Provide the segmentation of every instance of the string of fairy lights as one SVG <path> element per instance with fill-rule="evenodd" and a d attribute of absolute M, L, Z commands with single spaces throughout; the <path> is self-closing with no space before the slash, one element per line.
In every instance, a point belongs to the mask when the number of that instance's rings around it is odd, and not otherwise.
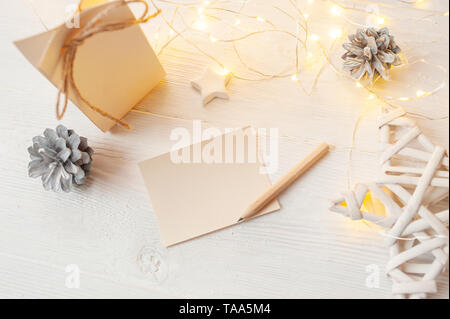
<path fill-rule="evenodd" d="M 426 3 L 431 0 L 394 0 L 390 3 L 382 3 L 366 0 L 355 0 L 351 2 L 342 2 L 338 0 L 302 0 L 266 1 L 262 4 L 267 7 L 271 4 L 272 10 L 280 12 L 295 23 L 295 30 L 281 28 L 269 19 L 261 15 L 249 13 L 248 6 L 250 2 L 254 4 L 256 0 L 198 0 L 188 1 L 166 0 L 147 0 L 157 10 L 161 9 L 159 5 L 165 6 L 160 17 L 164 23 L 160 25 L 154 35 L 158 47 L 157 54 L 161 55 L 176 39 L 180 38 L 216 64 L 219 68 L 218 73 L 224 76 L 229 75 L 236 79 L 247 81 L 264 81 L 275 78 L 289 78 L 298 84 L 306 95 L 311 95 L 316 87 L 325 67 L 329 64 L 335 73 L 350 80 L 355 81 L 341 70 L 341 67 L 333 64 L 331 57 L 333 50 L 346 35 L 345 22 L 352 31 L 357 27 L 363 27 L 367 26 L 348 17 L 347 12 L 355 12 L 372 17 L 378 27 L 382 27 L 395 20 L 406 20 L 415 18 L 395 18 L 387 16 L 373 10 L 367 10 L 371 6 L 390 9 L 413 9 L 426 15 L 414 20 L 419 21 L 439 16 L 448 17 L 450 13 L 427 9 Z M 279 33 L 290 37 L 295 40 L 295 68 L 292 72 L 270 73 L 250 65 L 238 47 L 237 43 L 265 33 Z M 400 97 L 384 96 L 377 92 L 373 86 L 367 86 L 357 80 L 355 86 L 366 91 L 368 100 L 378 100 L 382 107 L 394 108 L 396 102 L 407 102 L 431 96 L 447 86 L 448 72 L 444 66 L 432 63 L 424 59 L 409 62 L 407 56 L 401 54 L 402 65 L 394 68 L 401 68 L 418 63 L 422 63 L 437 68 L 442 72 L 444 80 L 435 87 L 430 89 L 418 88 L 414 94 Z M 212 53 L 214 50 L 205 47 L 205 42 L 209 42 L 211 46 L 221 43 L 230 44 L 241 66 L 246 70 L 248 74 L 243 74 L 237 71 L 238 66 L 232 67 L 227 65 Z M 319 16 L 341 17 L 344 22 L 339 26 L 335 26 L 329 29 L 326 35 L 313 32 L 310 21 L 314 19 L 314 6 L 322 5 Z M 213 34 L 211 26 L 216 22 L 225 23 L 225 28 L 230 28 L 232 34 L 238 29 L 243 34 L 229 38 L 220 38 Z M 315 65 L 317 70 L 308 90 L 301 75 L 304 69 Z M 80 0 L 79 9 L 85 4 L 90 5 L 101 3 L 107 0 Z M 209 41 L 202 40 L 198 41 L 189 36 L 191 31 L 203 34 Z M 419 114 L 409 113 L 415 116 L 433 120 L 447 119 L 449 117 L 432 118 Z M 158 45 L 161 40 L 164 26 L 168 29 L 167 37 L 162 44 Z M 285 1 L 291 5 L 290 10 L 281 8 L 279 4 Z M 250 29 L 252 21 L 257 22 L 258 27 L 254 30 Z M 194 13 L 188 19 L 183 11 Z M 324 38 L 331 40 L 326 46 Z M 226 17 L 217 13 L 228 13 Z M 179 21 L 183 26 L 180 30 Z M 316 50 L 310 48 L 315 46 Z"/>
<path fill-rule="evenodd" d="M 275 78 L 289 78 L 298 84 L 306 95 L 311 95 L 316 87 L 325 67 L 329 64 L 335 73 L 350 80 L 355 81 L 332 62 L 331 55 L 339 43 L 346 35 L 345 27 L 353 31 L 356 27 L 366 26 L 348 17 L 347 12 L 355 12 L 373 17 L 376 27 L 386 26 L 388 22 L 392 22 L 394 18 L 367 10 L 368 5 L 392 9 L 411 8 L 427 14 L 418 20 L 423 20 L 435 16 L 441 16 L 448 17 L 449 13 L 430 10 L 423 6 L 427 0 L 396 0 L 392 3 L 381 3 L 364 0 L 354 0 L 351 5 L 335 0 L 294 0 L 274 1 L 271 6 L 272 10 L 279 12 L 295 23 L 295 30 L 282 28 L 268 18 L 261 15 L 249 13 L 248 4 L 256 2 L 251 0 L 182 1 L 170 0 L 148 0 L 155 9 L 161 9 L 160 5 L 165 5 L 160 16 L 163 22 L 153 34 L 159 48 L 157 54 L 161 55 L 179 37 L 218 66 L 218 72 L 224 76 L 230 74 L 233 78 L 245 81 L 264 81 Z M 239 48 L 238 43 L 259 35 L 277 32 L 292 38 L 295 42 L 295 67 L 291 72 L 271 73 L 250 65 Z M 424 59 L 417 60 L 410 63 L 405 55 L 401 53 L 402 64 L 395 68 L 400 68 L 417 63 L 423 63 L 437 68 L 442 71 L 444 80 L 434 88 L 430 89 L 418 88 L 414 95 L 395 97 L 382 95 L 375 90 L 373 86 L 367 86 L 358 81 L 354 82 L 356 87 L 367 91 L 367 99 L 372 100 L 377 99 L 381 102 L 383 107 L 395 107 L 394 102 L 406 102 L 428 97 L 435 94 L 446 86 L 447 70 L 443 66 L 432 63 Z M 314 6 L 320 6 L 320 16 L 341 17 L 344 23 L 330 28 L 327 35 L 313 32 L 311 22 L 314 18 Z M 240 65 L 232 67 L 219 59 L 214 53 L 214 48 L 204 48 L 208 41 L 212 47 L 217 44 L 230 44 Z M 215 22 L 220 22 L 221 26 L 230 30 L 233 36 L 238 30 L 240 35 L 227 38 L 220 38 L 214 34 L 212 26 Z M 305 82 L 302 78 L 302 72 L 308 68 L 315 67 L 316 71 L 310 87 L 306 88 Z M 203 34 L 203 39 L 196 40 L 189 35 L 193 32 Z M 84 2 L 89 3 L 103 2 L 98 0 L 80 0 L 80 9 Z M 287 2 L 291 9 L 281 8 L 280 2 Z M 167 34 L 166 39 L 159 45 L 163 33 Z M 264 1 L 264 7 L 270 7 L 269 1 Z M 243 68 L 247 72 L 243 73 L 236 69 Z M 164 32 L 163 27 L 168 28 L 168 32 Z M 255 21 L 257 26 L 251 29 L 255 23 L 250 23 Z M 396 20 L 408 20 L 403 17 Z M 190 13 L 188 18 L 185 12 Z"/>
<path fill-rule="evenodd" d="M 169 31 L 168 36 L 158 52 L 159 56 L 177 38 L 181 38 L 220 67 L 218 73 L 225 75 L 230 74 L 234 78 L 246 81 L 263 81 L 274 78 L 288 78 L 298 83 L 306 95 L 311 95 L 316 87 L 323 70 L 328 64 L 340 76 L 350 78 L 331 62 L 330 54 L 336 46 L 346 35 L 344 26 L 330 28 L 326 36 L 332 41 L 328 47 L 322 39 L 323 35 L 312 32 L 310 25 L 312 7 L 318 4 L 329 7 L 329 16 L 342 17 L 343 21 L 354 27 L 363 27 L 363 24 L 353 21 L 345 15 L 346 11 L 354 11 L 363 13 L 367 15 L 374 15 L 374 19 L 378 27 L 385 26 L 387 22 L 394 19 L 381 14 L 368 12 L 360 6 L 347 6 L 335 0 L 306 0 L 302 1 L 286 0 L 291 4 L 292 12 L 287 11 L 276 4 L 271 5 L 273 9 L 283 14 L 294 22 L 296 27 L 295 31 L 281 28 L 268 18 L 254 14 L 249 14 L 246 9 L 250 0 L 242 0 L 239 10 L 221 5 L 228 3 L 235 5 L 234 1 L 204 1 L 182 2 L 167 0 L 149 0 L 155 9 L 160 9 L 158 5 L 163 3 L 173 11 L 172 17 L 168 18 L 163 10 L 161 17 Z M 269 73 L 250 65 L 245 60 L 236 43 L 264 33 L 281 33 L 295 39 L 295 68 L 294 72 L 274 73 Z M 227 65 L 208 50 L 204 48 L 205 41 L 199 42 L 194 41 L 186 35 L 188 31 L 200 33 L 213 45 L 220 43 L 230 43 L 239 62 L 249 74 L 244 75 Z M 393 107 L 393 102 L 406 102 L 431 96 L 446 86 L 445 80 L 433 89 L 417 89 L 414 95 L 397 97 L 383 96 L 372 88 L 356 80 L 355 87 L 367 90 L 367 99 L 377 99 L 388 107 Z M 244 34 L 235 37 L 222 39 L 212 33 L 210 25 L 217 21 L 223 24 L 225 17 L 216 15 L 219 11 L 230 14 L 231 18 L 226 21 L 233 34 L 235 29 L 246 30 Z M 309 89 L 307 89 L 303 80 L 299 62 L 302 57 L 307 67 L 312 62 L 321 63 Z M 423 59 L 409 63 L 407 57 L 402 55 L 402 67 L 419 62 L 434 66 L 442 70 L 443 74 L 447 74 L 447 70 L 442 66 L 434 64 Z M 425 0 L 408 1 L 396 0 L 401 6 L 389 5 L 389 8 L 402 8 L 406 5 L 415 6 L 423 4 Z M 251 20 L 260 24 L 255 31 L 242 28 L 243 22 Z M 433 16 L 448 16 L 448 12 L 438 12 L 420 8 L 427 14 L 426 18 Z M 183 10 L 195 14 L 188 22 Z M 181 30 L 175 26 L 175 21 L 181 21 L 183 26 Z M 313 44 L 318 48 L 316 53 L 310 48 Z M 155 39 L 159 40 L 160 34 L 156 32 Z M 386 4 L 376 4 L 381 7 Z M 301 9 L 299 2 L 303 5 Z"/>
<path fill-rule="evenodd" d="M 323 35 L 312 32 L 310 25 L 312 8 L 316 5 L 327 6 L 330 16 L 340 17 L 352 27 L 363 27 L 367 26 L 347 18 L 346 11 L 352 11 L 368 15 L 372 15 L 378 27 L 383 26 L 395 19 L 376 12 L 367 11 L 367 6 L 386 7 L 390 9 L 405 8 L 413 8 L 427 14 L 418 20 L 424 20 L 434 16 L 449 16 L 449 11 L 443 12 L 432 10 L 422 7 L 428 0 L 397 0 L 393 3 L 381 3 L 364 0 L 355 0 L 351 6 L 336 0 L 288 0 L 293 10 L 289 12 L 275 3 L 271 7 L 296 23 L 296 31 L 282 29 L 269 19 L 260 15 L 250 14 L 245 10 L 250 0 L 183 1 L 169 0 L 149 0 L 155 9 L 160 9 L 158 3 L 166 6 L 160 16 L 168 29 L 168 35 L 165 41 L 159 48 L 157 54 L 161 55 L 177 38 L 181 38 L 199 52 L 215 63 L 219 68 L 218 72 L 224 76 L 230 74 L 233 78 L 245 81 L 263 81 L 274 78 L 289 78 L 298 83 L 306 95 L 311 95 L 316 87 L 323 70 L 329 64 L 338 75 L 353 80 L 332 63 L 330 56 L 331 52 L 346 35 L 344 26 L 330 28 L 327 36 L 333 41 L 327 48 L 322 39 Z M 248 64 L 236 43 L 264 33 L 280 33 L 292 37 L 295 41 L 295 68 L 294 72 L 276 73 L 269 73 Z M 223 62 L 208 50 L 203 47 L 205 41 L 196 41 L 187 36 L 188 30 L 202 33 L 208 38 L 211 45 L 218 43 L 230 43 L 239 62 L 248 72 L 251 76 L 241 74 Z M 355 87 L 367 90 L 369 100 L 377 99 L 387 107 L 394 107 L 393 102 L 406 102 L 428 97 L 436 93 L 447 85 L 445 80 L 433 89 L 417 89 L 415 95 L 398 97 L 384 96 L 376 92 L 373 88 L 356 81 Z M 215 13 L 222 12 L 232 15 L 227 27 L 233 31 L 238 28 L 242 31 L 244 22 L 254 20 L 267 28 L 252 30 L 247 29 L 245 34 L 233 38 L 223 39 L 217 37 L 208 30 L 210 24 L 216 22 L 224 23 L 224 17 Z M 301 77 L 300 61 L 303 57 L 306 66 L 320 63 L 311 86 L 308 90 Z M 401 55 L 402 64 L 399 68 L 419 62 L 439 68 L 447 79 L 447 71 L 444 67 L 422 59 L 409 63 L 407 57 Z M 183 10 L 196 14 L 196 18 L 187 21 Z M 101 0 L 80 0 L 79 8 L 83 7 L 83 3 L 101 3 Z M 161 25 L 154 36 L 156 41 L 160 41 Z M 174 25 L 180 20 L 184 27 L 180 30 Z M 310 48 L 312 42 L 319 49 L 314 53 Z M 165 17 L 166 11 L 172 11 L 172 18 Z M 240 8 L 236 10 L 235 5 L 240 2 Z M 321 16 L 327 13 L 322 10 Z M 407 20 L 405 17 L 396 20 Z M 267 1 L 263 4 L 267 6 Z M 230 6 L 220 6 L 226 4 Z"/>
<path fill-rule="evenodd" d="M 433 89 L 418 89 L 414 95 L 397 97 L 384 96 L 376 92 L 372 86 L 366 86 L 362 82 L 354 80 L 342 71 L 340 67 L 333 64 L 330 56 L 336 46 L 346 35 L 344 25 L 331 27 L 325 35 L 313 32 L 310 25 L 313 18 L 312 12 L 315 5 L 328 6 L 328 14 L 333 17 L 342 17 L 344 22 L 350 25 L 352 30 L 356 27 L 365 27 L 365 25 L 352 20 L 346 15 L 346 11 L 355 11 L 366 16 L 372 15 L 377 27 L 383 26 L 394 19 L 376 12 L 368 12 L 360 7 L 354 6 L 348 7 L 335 0 L 308 0 L 302 1 L 287 0 L 291 6 L 292 13 L 275 4 L 272 6 L 273 10 L 280 12 L 295 23 L 295 31 L 282 29 L 267 17 L 248 13 L 247 6 L 250 0 L 243 0 L 238 10 L 217 6 L 224 1 L 201 1 L 186 3 L 168 0 L 150 0 L 155 9 L 160 9 L 156 3 L 162 3 L 173 6 L 173 15 L 170 20 L 165 16 L 164 9 L 161 16 L 169 30 L 169 36 L 159 52 L 160 55 L 175 38 L 180 37 L 219 66 L 221 74 L 226 75 L 230 73 L 234 78 L 249 81 L 262 81 L 274 78 L 288 78 L 299 84 L 305 95 L 311 95 L 316 87 L 323 70 L 328 64 L 340 76 L 355 82 L 357 88 L 367 90 L 367 100 L 378 100 L 383 108 L 396 108 L 395 102 L 406 102 L 428 97 L 438 92 L 446 86 L 445 80 Z M 246 62 L 236 43 L 257 35 L 276 32 L 291 36 L 295 41 L 295 70 L 292 72 L 273 74 L 251 66 Z M 207 51 L 196 42 L 184 34 L 189 31 L 202 33 L 208 39 L 212 46 L 219 43 L 230 43 L 240 63 L 252 77 L 242 75 L 225 64 L 210 52 L 214 50 Z M 243 25 L 245 21 L 252 20 L 264 28 L 259 27 L 255 30 L 247 29 L 243 35 L 226 39 L 220 38 L 214 34 L 209 24 L 219 21 L 223 22 L 223 17 L 214 14 L 219 11 L 231 14 L 231 18 L 227 22 L 232 31 Z M 303 56 L 307 67 L 311 60 L 321 64 L 318 68 L 310 88 L 307 89 L 301 77 L 302 74 L 299 61 Z M 349 152 L 349 164 L 347 172 L 349 187 L 352 183 L 351 170 L 356 134 L 363 115 L 362 110 L 354 125 L 352 135 L 352 145 Z M 402 67 L 418 63 L 423 63 L 437 67 L 446 75 L 447 71 L 443 66 L 434 64 L 422 59 L 410 63 L 405 55 L 401 55 Z M 426 15 L 423 19 L 435 16 L 448 16 L 448 12 L 439 12 L 419 9 L 425 11 Z M 194 14 L 192 21 L 188 23 L 181 10 L 186 10 Z M 407 3 L 400 0 L 396 0 L 400 3 L 414 6 L 425 2 L 420 0 Z M 183 25 L 183 30 L 178 30 L 174 23 L 178 16 Z M 415 114 L 419 118 L 432 119 L 425 115 Z M 324 44 L 323 37 L 327 37 L 329 45 Z M 389 9 L 396 8 L 396 5 L 389 4 Z M 310 49 L 314 46 L 318 47 L 316 51 Z M 156 39 L 161 35 L 155 34 Z M 432 120 L 445 119 L 446 117 Z M 303 6 L 298 5 L 302 2 Z M 382 6 L 386 4 L 378 4 Z"/>

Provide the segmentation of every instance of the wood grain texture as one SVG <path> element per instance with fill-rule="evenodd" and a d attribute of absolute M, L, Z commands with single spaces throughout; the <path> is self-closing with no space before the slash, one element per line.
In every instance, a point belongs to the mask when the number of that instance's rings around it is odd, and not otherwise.
<path fill-rule="evenodd" d="M 51 297 L 62 298 L 134 297 L 141 298 L 206 297 L 210 298 L 249 297 L 274 298 L 391 298 L 391 281 L 384 276 L 384 268 L 389 256 L 379 229 L 363 222 L 353 222 L 328 210 L 329 200 L 353 182 L 370 180 L 377 174 L 378 156 L 376 125 L 377 109 L 353 83 L 339 77 L 327 66 L 312 96 L 306 96 L 295 83 L 285 78 L 253 83 L 232 79 L 229 87 L 230 101 L 217 99 L 202 108 L 199 94 L 188 84 L 211 63 L 179 38 L 159 57 L 169 75 L 136 109 L 155 113 L 151 115 L 132 112 L 124 119 L 133 126 L 131 132 L 116 128 L 104 135 L 72 105 L 61 123 L 89 138 L 89 142 L 96 151 L 91 177 L 88 184 L 69 194 L 56 194 L 44 191 L 39 181 L 27 178 L 28 148 L 32 137 L 58 124 L 54 116 L 55 90 L 13 47 L 12 41 L 44 30 L 27 0 L 0 2 L 0 163 L 0 298 L 27 298 Z M 323 140 L 335 146 L 329 154 L 279 197 L 283 210 L 278 214 L 265 216 L 168 249 L 162 248 L 154 213 L 136 164 L 140 161 L 167 152 L 173 144 L 169 139 L 171 130 L 176 127 L 192 129 L 192 119 L 202 119 L 205 126 L 234 127 L 248 125 L 280 128 L 279 170 L 270 178 L 278 179 Z M 422 57 L 448 68 L 448 17 L 433 17 L 426 21 L 402 21 L 390 27 L 409 57 Z M 448 86 L 434 96 L 404 104 L 406 110 L 435 118 L 448 116 Z M 448 148 L 448 120 L 430 120 L 418 118 L 418 125 L 433 142 Z M 80 289 L 65 288 L 65 266 L 76 263 L 81 269 Z M 156 264 L 152 271 L 143 274 L 137 259 L 144 246 L 149 248 L 149 257 Z M 368 265 L 378 265 L 380 272 L 380 288 L 366 287 Z M 404 10 L 391 9 L 390 14 L 396 16 L 424 17 L 426 12 L 404 6 Z M 440 277 L 438 298 L 448 298 L 448 272 Z M 356 138 L 353 159 L 349 161 L 353 128 L 358 117 L 364 111 Z M 430 0 L 428 10 L 448 11 L 448 1 Z M 226 51 L 218 48 L 216 53 L 226 59 Z M 154 25 L 148 25 L 146 31 L 151 34 Z"/>

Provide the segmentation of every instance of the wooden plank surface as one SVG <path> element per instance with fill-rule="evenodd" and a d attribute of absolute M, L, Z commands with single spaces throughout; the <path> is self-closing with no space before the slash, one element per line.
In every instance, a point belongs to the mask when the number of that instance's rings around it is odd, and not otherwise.
<path fill-rule="evenodd" d="M 92 173 L 89 183 L 69 194 L 56 194 L 44 191 L 39 181 L 27 178 L 28 148 L 33 136 L 40 134 L 47 127 L 55 127 L 58 123 L 54 117 L 55 89 L 14 49 L 13 41 L 45 30 L 27 0 L 0 2 L 0 110 L 2 115 L 0 123 L 0 298 L 46 297 L 67 298 L 129 297 L 144 298 L 201 297 L 222 298 L 237 297 L 288 298 L 390 298 L 391 281 L 383 275 L 388 253 L 379 229 L 363 222 L 353 222 L 328 211 L 329 200 L 353 182 L 370 180 L 375 176 L 378 154 L 376 123 L 379 105 L 351 82 L 336 75 L 330 67 L 326 67 L 315 91 L 308 97 L 290 78 L 251 82 L 233 79 L 229 85 L 230 101 L 215 100 L 206 107 L 201 106 L 199 95 L 189 85 L 211 62 L 179 38 L 161 54 L 160 58 L 168 74 L 166 79 L 136 108 L 154 115 L 132 112 L 125 118 L 133 127 L 131 132 L 116 128 L 104 135 L 72 105 L 61 123 L 89 138 L 89 143 L 96 151 Z M 169 139 L 171 129 L 184 126 L 191 131 L 193 119 L 203 120 L 204 127 L 216 126 L 222 128 L 248 125 L 280 128 L 279 170 L 271 176 L 272 180 L 279 178 L 323 140 L 334 145 L 331 153 L 280 197 L 282 211 L 167 249 L 162 247 L 154 214 L 136 165 L 139 161 L 167 152 L 173 144 Z M 394 22 L 389 26 L 409 57 L 421 56 L 448 69 L 448 16 L 435 16 L 422 21 Z M 418 124 L 431 140 L 448 148 L 448 85 L 434 96 L 402 104 L 408 111 L 443 120 L 417 118 Z M 417 17 L 427 16 L 428 10 L 448 12 L 448 2 L 435 0 L 428 3 L 426 8 L 391 9 L 391 14 L 400 18 L 404 13 Z M 80 289 L 70 289 L 65 286 L 65 266 L 78 264 L 81 274 Z M 366 283 L 369 265 L 379 267 L 380 288 L 367 288 Z M 214 47 L 200 38 L 205 48 L 226 60 L 230 48 Z M 356 137 L 352 161 L 348 161 L 354 125 L 361 112 L 363 116 Z M 448 298 L 448 271 L 439 280 L 440 293 L 432 297 Z M 430 68 L 420 70 L 422 78 L 439 81 L 447 78 Z M 143 248 L 149 266 L 144 269 L 139 261 Z M 150 36 L 162 21 L 144 27 Z M 281 55 L 272 63 L 282 67 L 286 57 Z M 383 1 L 389 5 L 399 5 L 400 1 Z M 255 50 L 246 52 L 252 58 Z"/>

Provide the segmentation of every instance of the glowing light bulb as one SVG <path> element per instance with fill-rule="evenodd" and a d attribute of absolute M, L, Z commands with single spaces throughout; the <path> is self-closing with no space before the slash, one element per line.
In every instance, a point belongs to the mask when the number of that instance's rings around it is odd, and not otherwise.
<path fill-rule="evenodd" d="M 337 5 L 333 5 L 331 8 L 331 13 L 336 16 L 339 16 L 341 13 L 341 8 Z"/>
<path fill-rule="evenodd" d="M 193 25 L 195 29 L 199 30 L 203 30 L 206 29 L 206 25 L 203 21 L 199 20 L 198 20 L 193 24 L 195 25 Z"/>
<path fill-rule="evenodd" d="M 217 42 L 218 40 L 214 37 L 210 35 L 209 38 L 211 42 Z"/>
<path fill-rule="evenodd" d="M 342 36 L 342 30 L 340 29 L 332 29 L 329 33 L 330 37 L 331 37 L 335 39 L 341 38 Z"/>
<path fill-rule="evenodd" d="M 220 74 L 224 76 L 229 74 L 231 71 L 225 68 L 223 68 L 220 72 Z"/>
<path fill-rule="evenodd" d="M 428 93 L 422 90 L 418 90 L 416 93 L 417 97 L 421 97 L 427 95 L 428 95 Z"/>
<path fill-rule="evenodd" d="M 312 34 L 310 38 L 311 38 L 311 40 L 315 42 L 319 41 L 320 37 L 317 35 L 316 34 Z"/>
<path fill-rule="evenodd" d="M 385 23 L 385 18 L 381 16 L 377 16 L 377 23 L 380 25 Z"/>
<path fill-rule="evenodd" d="M 265 21 L 262 17 L 258 16 L 257 19 L 259 22 L 264 22 Z"/>

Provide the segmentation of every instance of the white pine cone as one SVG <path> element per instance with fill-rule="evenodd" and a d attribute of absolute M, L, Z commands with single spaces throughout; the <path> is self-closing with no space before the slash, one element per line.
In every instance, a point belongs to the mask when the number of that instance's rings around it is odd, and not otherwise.
<path fill-rule="evenodd" d="M 33 145 L 28 150 L 31 160 L 28 166 L 28 172 L 30 177 L 34 178 L 41 177 L 44 189 L 58 192 L 62 190 L 70 193 L 73 183 L 80 185 L 84 184 L 86 178 L 89 174 L 92 160 L 93 149 L 89 147 L 86 138 L 78 136 L 73 130 L 69 130 L 61 124 L 55 130 L 47 128 L 44 132 L 44 136 L 36 136 L 32 139 Z"/>
<path fill-rule="evenodd" d="M 401 61 L 397 54 L 401 52 L 401 50 L 394 41 L 394 37 L 389 34 L 388 28 L 383 28 L 377 31 L 371 27 L 366 29 L 358 29 L 356 33 L 348 36 L 350 43 L 344 43 L 343 48 L 348 51 L 341 57 L 344 61 L 343 67 L 344 71 L 348 72 L 355 80 L 367 80 L 372 84 L 375 77 L 381 76 L 384 80 L 389 80 L 389 70 L 392 65 L 400 65 Z"/>

